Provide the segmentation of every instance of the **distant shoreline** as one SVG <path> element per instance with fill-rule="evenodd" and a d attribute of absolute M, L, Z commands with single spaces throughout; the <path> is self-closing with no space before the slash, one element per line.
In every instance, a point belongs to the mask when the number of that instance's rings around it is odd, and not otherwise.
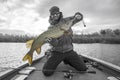
<path fill-rule="evenodd" d="M 94 43 L 98 43 L 109 44 L 120 44 L 120 37 L 118 38 L 119 37 L 114 38 L 116 37 L 84 37 L 86 36 L 81 37 L 80 35 L 76 37 L 74 34 L 73 39 L 73 43 L 82 44 Z M 31 39 L 23 39 L 25 40 L 21 39 L 23 40 L 19 39 L 19 41 L 17 40 L 13 40 L 15 41 L 8 40 L 0 41 L 0 43 L 24 43 L 29 40 L 34 38 L 29 38 Z"/>
<path fill-rule="evenodd" d="M 77 44 L 84 43 L 99 43 L 114 44 L 120 44 L 120 29 L 113 30 L 109 29 L 104 29 L 106 30 L 101 30 L 100 32 L 96 32 L 91 34 L 83 34 L 79 35 L 75 34 L 73 36 L 73 43 L 79 43 Z M 23 43 L 31 39 L 34 39 L 36 37 L 38 36 L 34 36 L 22 35 L 14 35 L 4 34 L 6 35 L 0 34 L 0 42 L 14 42 Z"/>
<path fill-rule="evenodd" d="M 97 36 L 91 37 L 93 36 L 89 37 L 83 36 L 77 36 L 77 35 L 73 37 L 73 42 L 75 43 L 79 43 L 77 44 L 82 43 L 98 43 L 111 44 L 120 44 L 120 37 L 109 37 Z"/>

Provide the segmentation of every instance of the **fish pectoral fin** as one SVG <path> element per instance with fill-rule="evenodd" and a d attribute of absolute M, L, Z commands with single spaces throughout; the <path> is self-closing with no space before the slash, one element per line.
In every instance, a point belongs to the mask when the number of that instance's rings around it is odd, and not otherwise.
<path fill-rule="evenodd" d="M 26 42 L 26 46 L 27 48 L 31 48 L 32 44 L 34 40 L 33 38 L 32 40 L 30 40 Z"/>
<path fill-rule="evenodd" d="M 37 48 L 36 50 L 37 54 L 40 54 L 41 50 L 41 48 Z"/>
<path fill-rule="evenodd" d="M 32 55 L 26 54 L 23 58 L 22 60 L 24 61 L 28 60 L 29 65 L 33 64 L 32 63 L 32 58 L 33 60 Z"/>

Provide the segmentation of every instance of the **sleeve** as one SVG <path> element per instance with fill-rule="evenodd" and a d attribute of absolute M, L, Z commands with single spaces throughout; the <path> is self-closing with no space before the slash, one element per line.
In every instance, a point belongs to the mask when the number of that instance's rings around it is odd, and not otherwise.
<path fill-rule="evenodd" d="M 66 22 L 67 20 L 71 20 L 74 19 L 73 24 L 71 25 L 73 25 L 81 21 L 82 19 L 83 21 L 83 16 L 80 12 L 76 12 L 78 13 L 75 13 L 75 15 L 70 17 L 65 18 Z"/>

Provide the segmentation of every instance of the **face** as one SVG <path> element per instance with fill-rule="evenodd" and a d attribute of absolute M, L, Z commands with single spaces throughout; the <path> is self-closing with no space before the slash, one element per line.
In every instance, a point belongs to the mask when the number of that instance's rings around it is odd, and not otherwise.
<path fill-rule="evenodd" d="M 52 12 L 50 16 L 52 20 L 58 20 L 60 17 L 60 12 L 54 12 L 53 14 Z"/>

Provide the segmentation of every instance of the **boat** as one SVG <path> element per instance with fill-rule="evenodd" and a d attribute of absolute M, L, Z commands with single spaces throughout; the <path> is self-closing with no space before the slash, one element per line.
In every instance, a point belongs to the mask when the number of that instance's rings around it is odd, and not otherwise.
<path fill-rule="evenodd" d="M 26 64 L 25 64 L 17 68 L 14 68 L 10 71 L 0 76 L 0 80 L 120 80 L 120 67 L 108 62 L 89 56 L 85 55 L 82 55 L 84 54 L 78 55 L 83 58 L 84 61 L 88 68 L 88 70 L 86 71 L 78 71 L 76 70 L 72 67 L 62 62 L 60 63 L 55 71 L 55 73 L 51 76 L 47 77 L 43 75 L 42 70 L 42 68 L 47 59 L 50 57 L 49 52 L 45 52 L 47 53 L 43 56 L 33 61 L 33 63 L 30 67 L 27 62 Z"/>

